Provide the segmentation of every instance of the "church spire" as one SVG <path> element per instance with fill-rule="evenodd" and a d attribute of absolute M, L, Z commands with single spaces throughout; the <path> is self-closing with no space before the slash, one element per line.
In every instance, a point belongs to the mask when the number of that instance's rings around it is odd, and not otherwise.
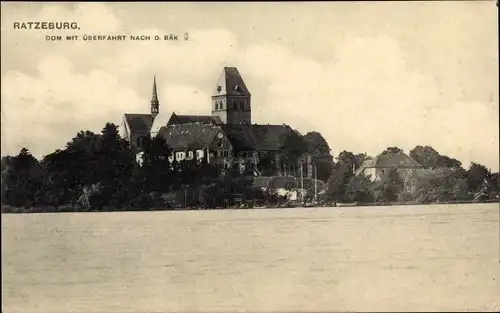
<path fill-rule="evenodd" d="M 159 102 L 157 92 L 156 79 L 156 75 L 154 75 L 153 86 L 152 92 L 151 107 L 151 114 L 153 118 L 154 119 L 159 113 Z"/>

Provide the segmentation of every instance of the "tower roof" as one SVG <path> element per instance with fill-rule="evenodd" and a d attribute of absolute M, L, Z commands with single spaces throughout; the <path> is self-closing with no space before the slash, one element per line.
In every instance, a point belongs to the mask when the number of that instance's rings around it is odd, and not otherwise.
<path fill-rule="evenodd" d="M 194 123 L 187 124 L 180 124 L 161 127 L 158 133 L 158 135 L 164 138 L 168 146 L 173 149 L 199 149 L 208 147 L 212 142 L 217 134 L 222 132 L 222 127 L 208 124 Z"/>
<path fill-rule="evenodd" d="M 251 95 L 246 86 L 237 68 L 235 67 L 224 67 L 222 72 L 218 79 L 214 90 L 212 95 L 215 96 L 229 95 L 240 96 L 249 96 Z"/>
<path fill-rule="evenodd" d="M 157 92 L 156 80 L 156 76 L 154 75 L 153 87 L 152 92 L 152 98 L 151 102 L 153 103 L 157 103 L 159 102 Z"/>

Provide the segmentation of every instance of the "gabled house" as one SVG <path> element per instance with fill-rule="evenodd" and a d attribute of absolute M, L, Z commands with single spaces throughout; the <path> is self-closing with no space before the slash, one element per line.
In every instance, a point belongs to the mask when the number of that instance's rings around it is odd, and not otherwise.
<path fill-rule="evenodd" d="M 126 139 L 131 145 L 139 151 L 142 149 L 143 145 L 144 139 L 150 135 L 150 130 L 153 123 L 153 117 L 149 114 L 125 114 L 122 121 L 120 129 L 121 137 Z"/>
<path fill-rule="evenodd" d="M 403 152 L 401 151 L 386 151 L 371 159 L 365 160 L 359 168 L 355 171 L 355 175 L 364 175 L 368 177 L 373 181 L 379 181 L 391 168 L 395 168 L 403 179 L 407 177 L 408 174 L 422 169 L 423 167 L 416 161 Z"/>

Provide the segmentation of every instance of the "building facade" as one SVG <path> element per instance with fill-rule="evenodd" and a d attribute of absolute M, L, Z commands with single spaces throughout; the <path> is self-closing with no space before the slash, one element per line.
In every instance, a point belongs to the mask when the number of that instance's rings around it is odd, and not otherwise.
<path fill-rule="evenodd" d="M 355 175 L 363 175 L 370 178 L 373 181 L 379 181 L 389 170 L 394 168 L 403 179 L 406 179 L 409 175 L 422 170 L 423 166 L 401 151 L 395 151 L 393 152 L 388 152 L 382 153 L 375 157 L 375 158 L 364 161 L 362 165 L 355 171 Z"/>
<path fill-rule="evenodd" d="M 242 171 L 250 165 L 256 176 L 260 175 L 259 163 L 264 158 L 270 160 L 274 167 L 274 175 L 301 175 L 297 169 L 302 166 L 304 177 L 312 177 L 312 159 L 305 154 L 296 164 L 287 164 L 283 159 L 283 144 L 284 138 L 297 132 L 287 125 L 252 124 L 252 111 L 251 94 L 237 68 L 225 66 L 217 81 L 211 97 L 211 115 L 184 115 L 173 112 L 170 116 L 161 115 L 160 107 L 155 78 L 153 82 L 152 97 L 149 114 L 125 114 L 121 127 L 122 137 L 127 139 L 140 158 L 145 138 L 160 136 L 164 139 L 173 152 L 169 159 L 179 161 L 197 159 L 203 159 L 215 164 L 221 169 L 238 168 Z"/>

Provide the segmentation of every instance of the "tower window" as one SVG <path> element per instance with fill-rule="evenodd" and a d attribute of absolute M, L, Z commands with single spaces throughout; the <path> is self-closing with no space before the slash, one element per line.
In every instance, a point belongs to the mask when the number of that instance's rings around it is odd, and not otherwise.
<path fill-rule="evenodd" d="M 220 103 L 220 109 L 223 110 L 224 108 L 224 103 L 222 100 Z"/>
<path fill-rule="evenodd" d="M 219 104 L 217 100 L 215 103 L 215 110 L 218 110 L 218 104 Z"/>
<path fill-rule="evenodd" d="M 244 103 L 242 100 L 240 103 L 240 108 L 242 112 L 244 109 Z"/>

